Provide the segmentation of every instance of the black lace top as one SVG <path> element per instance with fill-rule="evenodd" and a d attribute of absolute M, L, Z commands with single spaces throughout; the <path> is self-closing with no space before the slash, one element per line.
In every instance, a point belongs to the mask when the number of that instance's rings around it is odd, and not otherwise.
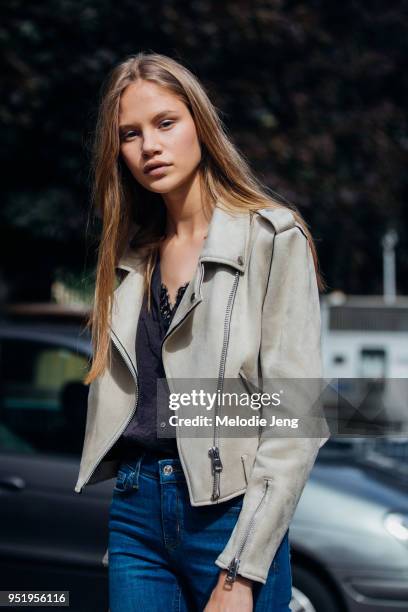
<path fill-rule="evenodd" d="M 163 456 L 172 457 L 178 457 L 176 438 L 157 438 L 157 378 L 166 378 L 161 357 L 161 348 L 163 339 L 168 329 L 180 302 L 189 283 L 185 283 L 178 288 L 175 305 L 171 306 L 167 288 L 161 281 L 159 256 L 152 275 L 152 289 L 151 312 L 147 312 L 147 295 L 144 296 L 138 323 L 136 337 L 136 358 L 138 374 L 139 390 L 138 404 L 136 412 L 119 439 L 104 459 L 131 459 L 137 457 L 141 450 L 149 449 Z"/>
<path fill-rule="evenodd" d="M 179 287 L 177 292 L 175 304 L 171 307 L 168 290 L 166 286 L 161 282 L 160 289 L 160 309 L 161 315 L 167 328 L 170 324 L 171 320 L 178 305 L 189 283 L 188 282 L 183 285 Z"/>

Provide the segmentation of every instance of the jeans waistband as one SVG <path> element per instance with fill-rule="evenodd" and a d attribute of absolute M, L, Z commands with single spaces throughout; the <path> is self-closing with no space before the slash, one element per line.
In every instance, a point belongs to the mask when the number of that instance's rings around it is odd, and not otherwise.
<path fill-rule="evenodd" d="M 163 458 L 163 455 L 157 455 L 153 452 L 147 451 L 141 454 L 141 456 L 135 459 L 123 461 L 123 463 L 129 466 L 137 472 L 158 480 L 161 482 L 168 482 L 185 481 L 185 478 L 181 462 L 179 458 L 173 457 Z"/>

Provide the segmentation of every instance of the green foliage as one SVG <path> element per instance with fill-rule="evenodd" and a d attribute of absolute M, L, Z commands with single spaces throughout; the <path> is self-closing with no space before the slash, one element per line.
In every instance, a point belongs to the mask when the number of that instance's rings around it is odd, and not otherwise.
<path fill-rule="evenodd" d="M 85 249 L 89 201 L 89 145 L 95 121 L 100 86 L 109 69 L 128 54 L 143 50 L 165 53 L 183 62 L 201 78 L 234 140 L 266 183 L 298 206 L 310 224 L 329 286 L 354 293 L 382 293 L 381 237 L 387 227 L 397 227 L 400 241 L 397 248 L 399 293 L 408 292 L 407 212 L 404 206 L 408 141 L 406 108 L 407 78 L 404 63 L 407 53 L 406 1 L 366 3 L 349 0 L 340 3 L 269 0 L 216 2 L 211 0 L 146 2 L 98 0 L 46 0 L 36 3 L 4 0 L 0 30 L 3 84 L 0 113 L 3 129 L 1 157 L 5 187 L 0 217 L 3 227 L 29 227 L 35 235 L 43 235 Z"/>

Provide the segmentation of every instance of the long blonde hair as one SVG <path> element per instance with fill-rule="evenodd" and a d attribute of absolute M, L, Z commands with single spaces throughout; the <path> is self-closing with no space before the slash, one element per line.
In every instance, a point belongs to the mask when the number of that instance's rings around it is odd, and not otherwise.
<path fill-rule="evenodd" d="M 319 290 L 324 291 L 326 287 L 320 272 L 315 245 L 305 220 L 293 204 L 280 201 L 281 196 L 260 182 L 252 172 L 245 158 L 232 143 L 214 105 L 210 101 L 202 84 L 188 69 L 173 59 L 161 54 L 141 52 L 130 56 L 114 67 L 103 85 L 93 145 L 93 162 L 92 203 L 102 220 L 102 229 L 98 252 L 94 304 L 86 325 L 92 329 L 93 358 L 91 368 L 83 381 L 86 385 L 103 373 L 111 357 L 110 322 L 118 261 L 128 246 L 133 227 L 138 228 L 131 245 L 141 256 L 144 266 L 145 288 L 150 296 L 151 277 L 159 246 L 165 232 L 166 210 L 162 196 L 145 189 L 134 179 L 120 155 L 119 118 L 120 97 L 127 86 L 141 79 L 161 86 L 174 94 L 186 105 L 194 120 L 202 154 L 199 169 L 205 210 L 210 210 L 216 204 L 231 212 L 255 211 L 261 208 L 285 207 L 290 209 L 308 237 L 314 261 Z"/>

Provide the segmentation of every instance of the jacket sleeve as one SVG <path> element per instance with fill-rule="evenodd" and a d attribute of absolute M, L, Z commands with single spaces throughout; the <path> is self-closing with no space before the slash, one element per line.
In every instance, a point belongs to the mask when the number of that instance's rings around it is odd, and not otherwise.
<path fill-rule="evenodd" d="M 316 385 L 297 384 L 307 378 L 314 379 L 319 387 L 322 379 L 320 302 L 312 253 L 306 236 L 296 223 L 289 228 L 274 234 L 270 270 L 262 312 L 261 331 L 260 362 L 264 392 L 268 392 L 268 381 L 273 384 L 273 379 L 289 379 L 285 386 L 289 391 L 290 400 L 283 400 L 280 408 L 263 406 L 263 415 L 269 423 L 272 414 L 279 416 L 278 409 L 286 414 L 296 412 L 299 417 L 299 403 L 305 405 L 305 415 L 309 414 L 307 405 L 312 399 L 301 394 L 315 389 Z M 226 581 L 233 582 L 237 574 L 265 584 L 274 557 L 287 531 L 319 449 L 330 436 L 326 420 L 319 418 L 318 429 L 313 430 L 313 435 L 298 434 L 287 437 L 271 435 L 269 426 L 262 428 L 255 458 L 239 517 L 227 545 L 215 561 L 216 565 L 229 571 Z"/>

